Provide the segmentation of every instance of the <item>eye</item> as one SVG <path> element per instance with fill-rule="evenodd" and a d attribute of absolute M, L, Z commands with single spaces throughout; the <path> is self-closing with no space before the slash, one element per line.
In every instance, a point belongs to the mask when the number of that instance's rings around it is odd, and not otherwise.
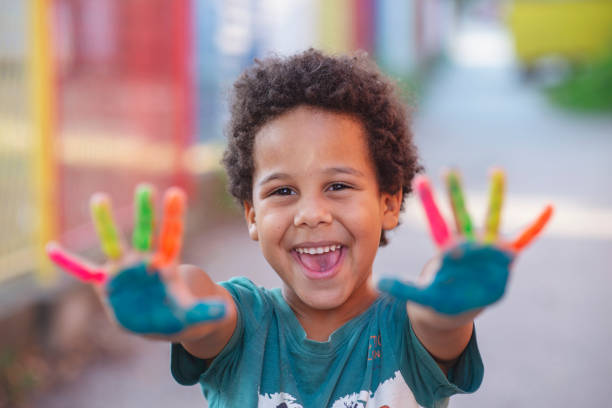
<path fill-rule="evenodd" d="M 291 189 L 292 188 L 287 187 L 280 187 L 272 192 L 271 195 L 286 196 L 291 195 L 296 193 Z"/>
<path fill-rule="evenodd" d="M 351 188 L 351 187 L 346 184 L 342 183 L 332 183 L 328 188 L 329 191 L 338 191 Z"/>

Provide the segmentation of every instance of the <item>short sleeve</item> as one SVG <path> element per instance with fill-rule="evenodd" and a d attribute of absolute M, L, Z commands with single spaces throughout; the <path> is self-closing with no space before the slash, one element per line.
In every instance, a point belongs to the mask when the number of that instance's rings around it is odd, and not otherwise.
<path fill-rule="evenodd" d="M 173 377 L 179 384 L 188 386 L 196 384 L 198 382 L 201 375 L 207 368 L 207 361 L 196 357 L 192 355 L 179 343 L 172 343 L 171 348 L 171 372 Z"/>
<path fill-rule="evenodd" d="M 421 406 L 432 407 L 442 407 L 446 405 L 450 396 L 461 393 L 470 393 L 476 391 L 482 382 L 484 370 L 477 344 L 475 330 L 467 346 L 447 376 L 443 372 L 430 354 L 422 344 L 414 332 L 406 311 L 406 303 L 395 299 L 391 298 L 387 307 L 389 311 L 382 320 L 386 320 L 385 324 L 387 332 L 397 341 L 393 347 L 392 352 L 399 363 L 400 371 L 406 382 L 414 394 L 417 401 Z M 404 324 L 396 324 L 401 321 Z"/>
<path fill-rule="evenodd" d="M 474 326 L 472 336 L 466 348 L 460 356 L 458 360 L 448 374 L 448 380 L 452 387 L 452 391 L 457 391 L 457 393 L 471 393 L 476 391 L 479 387 L 482 381 L 484 374 L 484 369 L 481 357 L 478 349 L 476 337 L 476 330 Z"/>
<path fill-rule="evenodd" d="M 446 376 L 430 354 L 422 344 L 414 332 L 409 321 L 407 321 L 406 330 L 407 343 L 412 351 L 416 365 L 410 364 L 411 375 L 419 377 L 415 381 L 418 385 L 415 390 L 415 395 L 420 394 L 419 403 L 425 406 L 446 406 L 446 400 L 451 396 L 456 394 L 471 393 L 478 389 L 483 379 L 484 370 L 476 340 L 475 328 L 467 346 L 460 356 L 456 364 Z"/>
<path fill-rule="evenodd" d="M 231 295 L 235 302 L 237 310 L 237 324 L 233 334 L 224 348 L 212 361 L 204 360 L 191 355 L 180 343 L 174 343 L 171 347 L 171 373 L 175 380 L 181 385 L 193 385 L 200 381 L 208 372 L 217 370 L 218 366 L 223 364 L 231 367 L 231 361 L 239 359 L 242 351 L 242 345 L 245 332 L 252 331 L 254 326 L 262 320 L 262 316 L 269 310 L 268 300 L 263 292 L 265 289 L 258 287 L 247 278 L 239 277 L 220 283 Z M 227 375 L 232 375 L 231 370 L 221 370 Z"/>

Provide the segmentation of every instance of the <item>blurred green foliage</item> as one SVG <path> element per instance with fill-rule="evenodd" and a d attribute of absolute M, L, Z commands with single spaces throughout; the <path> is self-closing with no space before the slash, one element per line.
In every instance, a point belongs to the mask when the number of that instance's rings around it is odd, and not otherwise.
<path fill-rule="evenodd" d="M 0 352 L 0 406 L 14 407 L 18 407 L 25 403 L 26 397 L 37 385 L 37 381 L 32 368 L 25 363 L 23 356 L 19 356 L 15 350 L 9 349 L 2 349 Z"/>
<path fill-rule="evenodd" d="M 612 112 L 612 46 L 604 57 L 593 62 L 575 67 L 564 81 L 557 85 L 548 89 L 548 93 L 553 102 L 560 106 L 574 110 L 588 112 Z"/>

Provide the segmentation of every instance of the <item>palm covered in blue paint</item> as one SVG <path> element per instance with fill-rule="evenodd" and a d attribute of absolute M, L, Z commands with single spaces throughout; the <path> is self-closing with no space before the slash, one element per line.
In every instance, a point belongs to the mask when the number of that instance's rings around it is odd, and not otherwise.
<path fill-rule="evenodd" d="M 225 314 L 225 303 L 214 299 L 200 299 L 195 296 L 179 272 L 178 259 L 181 248 L 185 194 L 176 188 L 167 191 L 164 201 L 164 212 L 159 239 L 159 247 L 156 253 L 152 252 L 153 232 L 153 192 L 149 186 L 138 186 L 135 202 L 135 225 L 132 250 L 126 250 L 114 221 L 108 196 L 98 194 L 92 197 L 92 213 L 103 250 L 110 262 L 104 267 L 94 267 L 70 254 L 54 243 L 47 248 L 50 258 L 67 271 L 83 281 L 95 284 L 98 293 L 116 321 L 127 330 L 140 334 L 168 336 L 175 334 L 200 323 L 222 319 Z M 143 194 L 143 188 L 149 188 L 147 194 Z"/>
<path fill-rule="evenodd" d="M 456 173 L 449 173 L 446 178 L 454 216 L 457 227 L 457 237 L 452 237 L 437 207 L 427 179 L 419 176 L 415 181 L 415 189 L 421 198 L 435 242 L 442 250 L 441 261 L 429 284 L 423 286 L 393 278 L 381 279 L 378 285 L 379 289 L 399 298 L 425 306 L 445 315 L 456 315 L 485 307 L 499 300 L 504 294 L 508 280 L 510 267 L 516 255 L 540 232 L 552 214 L 552 207 L 548 206 L 532 226 L 528 228 L 512 243 L 502 242 L 498 237 L 499 220 L 503 196 L 503 173 L 499 169 L 493 173 L 489 211 L 482 239 L 477 239 L 472 227 L 470 216 L 467 212 Z"/>
<path fill-rule="evenodd" d="M 512 254 L 494 246 L 465 242 L 443 252 L 441 264 L 430 284 L 424 287 L 394 279 L 382 279 L 379 283 L 379 289 L 402 299 L 411 301 L 432 308 L 441 314 L 454 315 L 483 307 L 495 302 L 503 296 L 509 275 L 509 267 L 513 258 Z"/>
<path fill-rule="evenodd" d="M 169 335 L 178 333 L 193 325 L 223 317 L 226 308 L 222 302 L 211 301 L 203 302 L 194 299 L 189 299 L 190 295 L 182 295 L 186 290 L 171 291 L 158 270 L 149 271 L 146 263 L 140 262 L 122 270 L 107 283 L 106 290 L 109 303 L 119 324 L 130 331 L 141 334 L 154 334 Z M 189 306 L 184 306 L 179 303 L 179 299 L 184 303 L 189 303 Z M 177 285 L 183 285 L 178 280 Z"/>

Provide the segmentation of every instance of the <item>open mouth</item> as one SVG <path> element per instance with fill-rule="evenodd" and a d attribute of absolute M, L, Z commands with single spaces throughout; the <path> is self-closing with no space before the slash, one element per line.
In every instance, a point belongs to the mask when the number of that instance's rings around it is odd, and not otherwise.
<path fill-rule="evenodd" d="M 326 245 L 328 246 L 308 247 L 299 247 L 292 250 L 292 253 L 305 270 L 306 275 L 310 278 L 317 279 L 329 277 L 334 274 L 344 255 L 346 248 L 341 245 Z"/>

